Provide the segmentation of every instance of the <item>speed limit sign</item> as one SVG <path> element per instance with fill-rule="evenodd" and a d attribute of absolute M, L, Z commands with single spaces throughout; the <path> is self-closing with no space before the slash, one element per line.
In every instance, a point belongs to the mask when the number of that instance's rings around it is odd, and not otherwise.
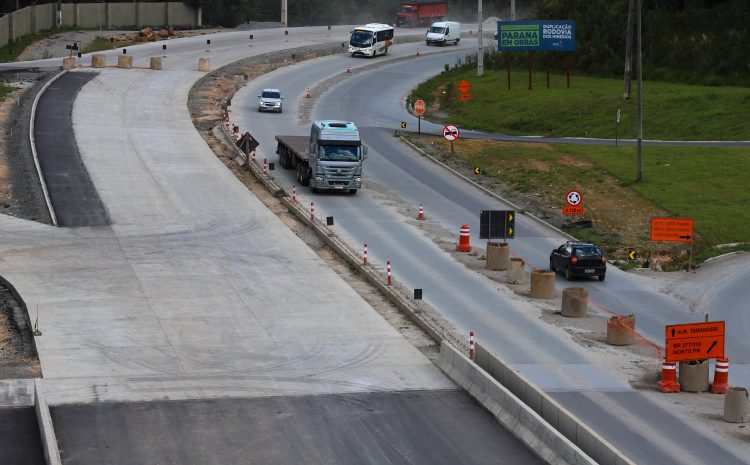
<path fill-rule="evenodd" d="M 575 190 L 572 190 L 567 193 L 566 199 L 567 203 L 572 206 L 576 206 L 580 204 L 582 201 L 582 196 L 579 192 Z"/>

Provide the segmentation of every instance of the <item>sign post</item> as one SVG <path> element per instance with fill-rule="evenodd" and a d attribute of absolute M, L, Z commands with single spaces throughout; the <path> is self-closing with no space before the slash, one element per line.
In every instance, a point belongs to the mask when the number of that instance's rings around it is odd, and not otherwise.
<path fill-rule="evenodd" d="M 621 113 L 620 109 L 617 109 L 616 116 L 616 148 L 618 145 L 618 140 L 619 126 L 621 117 Z"/>
<path fill-rule="evenodd" d="M 426 105 L 424 100 L 420 99 L 419 99 L 415 101 L 414 107 L 414 111 L 415 113 L 418 117 L 418 135 L 421 135 L 421 116 L 425 113 L 426 109 Z"/>
<path fill-rule="evenodd" d="M 667 325 L 665 329 L 665 361 L 672 362 L 701 360 L 724 357 L 725 341 L 725 321 L 672 325 Z"/>
<path fill-rule="evenodd" d="M 455 155 L 454 150 L 453 141 L 459 138 L 460 132 L 457 126 L 453 125 L 446 125 L 443 129 L 443 137 L 450 142 L 451 146 L 451 156 Z"/>

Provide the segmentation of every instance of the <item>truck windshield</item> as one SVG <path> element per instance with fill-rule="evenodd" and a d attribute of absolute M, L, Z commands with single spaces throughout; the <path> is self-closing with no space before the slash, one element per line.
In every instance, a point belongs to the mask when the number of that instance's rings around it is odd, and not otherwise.
<path fill-rule="evenodd" d="M 319 150 L 319 160 L 324 161 L 338 161 L 355 162 L 359 160 L 359 152 L 357 146 L 320 145 Z"/>
<path fill-rule="evenodd" d="M 369 31 L 360 31 L 356 30 L 352 32 L 350 40 L 350 45 L 357 47 L 368 47 L 372 45 L 373 33 Z"/>
<path fill-rule="evenodd" d="M 441 27 L 431 27 L 429 31 L 431 33 L 443 34 L 445 32 L 445 28 Z"/>

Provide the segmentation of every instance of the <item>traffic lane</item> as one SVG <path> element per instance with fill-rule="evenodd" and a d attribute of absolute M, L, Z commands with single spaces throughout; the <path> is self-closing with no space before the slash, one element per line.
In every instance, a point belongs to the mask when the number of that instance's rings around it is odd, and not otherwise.
<path fill-rule="evenodd" d="M 40 437 L 40 433 L 35 410 L 33 406 L 27 407 L 8 407 L 0 408 L 0 463 L 18 465 L 44 465 L 45 461 Z"/>
<path fill-rule="evenodd" d="M 750 463 L 750 459 L 744 446 L 738 446 L 725 440 L 717 443 L 715 433 L 707 427 L 701 430 L 696 427 L 702 422 L 698 418 L 679 416 L 674 413 L 677 409 L 671 410 L 658 405 L 641 393 L 634 392 L 550 392 L 548 393 L 595 431 L 604 437 L 619 449 L 626 452 L 629 458 L 639 464 L 659 465 L 728 464 L 737 465 Z M 632 447 L 635 443 L 640 446 Z"/>
<path fill-rule="evenodd" d="M 738 270 L 732 275 L 716 283 L 710 293 L 710 299 L 702 307 L 710 321 L 725 320 L 732 323 L 726 325 L 725 352 L 730 361 L 730 372 L 733 383 L 750 387 L 750 342 L 747 337 L 750 333 L 750 314 L 747 310 L 747 306 L 750 301 L 750 288 L 747 284 L 750 280 L 750 269 Z M 739 366 L 741 363 L 744 367 Z"/>
<path fill-rule="evenodd" d="M 500 456 L 509 463 L 528 465 L 545 463 L 499 424 L 493 416 L 462 390 L 356 394 L 183 401 L 167 401 L 128 404 L 112 403 L 60 406 L 53 406 L 51 410 L 63 461 L 81 465 L 109 463 L 178 463 L 182 465 L 199 464 L 246 464 L 251 456 L 253 463 L 274 464 L 447 464 L 494 464 Z"/>
<path fill-rule="evenodd" d="M 50 85 L 39 100 L 34 118 L 34 135 L 37 154 L 42 175 L 46 183 L 50 200 L 59 225 L 65 227 L 77 227 L 100 226 L 109 224 L 106 212 L 81 158 L 76 142 L 70 117 L 76 97 L 81 88 L 97 75 L 94 73 L 65 73 Z"/>

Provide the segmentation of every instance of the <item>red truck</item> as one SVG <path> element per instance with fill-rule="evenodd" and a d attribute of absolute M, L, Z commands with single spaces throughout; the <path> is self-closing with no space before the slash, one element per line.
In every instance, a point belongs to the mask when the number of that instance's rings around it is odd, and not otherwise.
<path fill-rule="evenodd" d="M 448 5 L 446 1 L 426 0 L 413 0 L 411 1 L 403 1 L 397 14 L 395 23 L 397 27 L 407 27 L 428 26 L 435 22 L 440 21 L 447 15 Z"/>

